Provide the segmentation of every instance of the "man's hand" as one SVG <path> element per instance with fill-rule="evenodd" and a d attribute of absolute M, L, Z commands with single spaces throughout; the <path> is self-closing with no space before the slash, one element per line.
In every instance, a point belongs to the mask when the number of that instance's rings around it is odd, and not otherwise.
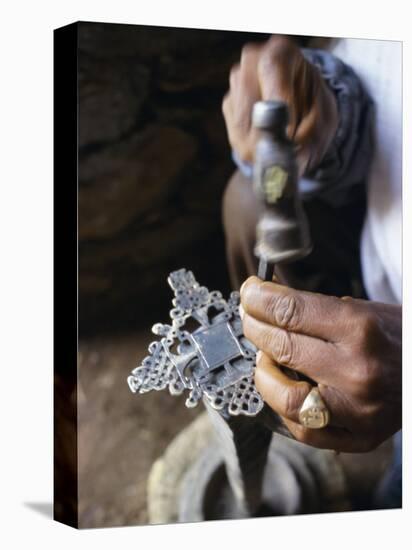
<path fill-rule="evenodd" d="M 242 286 L 241 299 L 244 334 L 260 351 L 255 376 L 256 386 L 269 406 L 280 415 L 296 439 L 313 446 L 347 452 L 365 452 L 373 449 L 401 428 L 402 344 L 402 307 L 348 298 L 337 298 L 313 293 L 297 291 L 275 283 L 263 282 L 256 277 L 251 277 Z M 291 380 L 278 366 L 285 366 L 308 377 L 318 384 L 323 399 L 331 414 L 330 424 L 326 428 L 315 430 L 305 428 L 298 423 L 299 409 L 312 387 L 308 382 Z"/>
<path fill-rule="evenodd" d="M 338 121 L 338 116 L 335 98 L 323 80 L 318 70 L 307 61 L 298 47 L 289 39 L 279 36 L 273 36 L 266 44 L 248 44 L 243 48 L 240 63 L 233 67 L 230 74 L 230 89 L 223 101 L 222 107 L 230 143 L 242 160 L 252 162 L 257 137 L 251 125 L 251 116 L 253 105 L 258 100 L 282 100 L 288 104 L 290 113 L 290 122 L 287 133 L 297 146 L 298 165 L 301 174 L 319 164 L 336 132 Z"/>

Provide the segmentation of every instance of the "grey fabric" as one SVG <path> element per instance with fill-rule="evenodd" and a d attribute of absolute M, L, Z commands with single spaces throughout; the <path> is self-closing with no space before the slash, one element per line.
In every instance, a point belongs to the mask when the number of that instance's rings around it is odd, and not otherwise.
<path fill-rule="evenodd" d="M 339 114 L 339 125 L 334 138 L 320 165 L 310 172 L 305 174 L 299 183 L 299 189 L 303 199 L 309 199 L 316 196 L 335 206 L 343 206 L 359 196 L 358 192 L 363 193 L 373 152 L 373 131 L 374 105 L 355 72 L 347 65 L 327 51 L 315 49 L 302 49 L 303 54 L 308 61 L 318 68 L 324 80 L 335 95 Z M 252 178 L 252 166 L 242 161 L 233 150 L 232 155 L 233 160 L 245 177 Z"/>
<path fill-rule="evenodd" d="M 329 202 L 337 206 L 347 203 L 351 198 L 354 191 L 354 186 L 364 185 L 366 180 L 373 153 L 373 131 L 374 109 L 373 102 L 353 69 L 339 59 L 328 52 L 322 50 L 304 49 L 302 51 L 306 59 L 319 69 L 323 78 L 335 95 L 339 114 L 339 125 L 334 138 L 327 152 L 320 165 L 313 172 L 304 175 L 306 179 L 315 181 L 318 185 L 315 193 Z"/>
<path fill-rule="evenodd" d="M 392 461 L 379 485 L 374 497 L 374 502 L 375 508 L 382 509 L 402 508 L 402 431 L 398 431 L 393 438 L 394 448 Z"/>

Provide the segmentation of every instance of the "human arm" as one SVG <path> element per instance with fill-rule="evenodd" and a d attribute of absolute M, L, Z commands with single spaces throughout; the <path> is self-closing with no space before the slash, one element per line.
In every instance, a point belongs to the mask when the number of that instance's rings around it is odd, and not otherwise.
<path fill-rule="evenodd" d="M 363 188 L 373 153 L 372 133 L 374 113 L 374 106 L 361 81 L 351 68 L 326 50 L 301 49 L 291 40 L 282 36 L 274 36 L 264 44 L 247 44 L 242 51 L 240 63 L 234 66 L 230 74 L 230 88 L 223 101 L 223 109 L 229 141 L 232 147 L 234 160 L 245 176 L 251 177 L 256 134 L 251 126 L 251 113 L 254 102 L 263 99 L 276 99 L 285 101 L 289 106 L 291 123 L 288 128 L 289 137 L 295 142 L 300 175 L 299 187 L 303 198 L 319 197 L 337 207 L 351 200 L 358 189 Z"/>

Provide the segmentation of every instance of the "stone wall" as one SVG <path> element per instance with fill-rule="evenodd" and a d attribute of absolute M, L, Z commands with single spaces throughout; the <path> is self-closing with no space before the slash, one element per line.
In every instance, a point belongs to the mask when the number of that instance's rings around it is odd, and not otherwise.
<path fill-rule="evenodd" d="M 79 23 L 79 309 L 81 333 L 135 323 L 168 310 L 170 298 L 166 283 L 168 271 L 181 267 L 194 268 L 200 281 L 214 287 L 227 287 L 220 210 L 221 195 L 232 168 L 220 103 L 228 87 L 228 75 L 231 65 L 238 60 L 241 47 L 246 41 L 266 39 L 265 35 L 216 31 L 92 23 Z"/>

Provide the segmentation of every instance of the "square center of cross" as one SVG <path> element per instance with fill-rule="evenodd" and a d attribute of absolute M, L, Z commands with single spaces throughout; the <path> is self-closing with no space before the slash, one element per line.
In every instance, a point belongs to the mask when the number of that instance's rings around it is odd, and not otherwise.
<path fill-rule="evenodd" d="M 228 323 L 221 323 L 204 329 L 198 333 L 193 333 L 192 336 L 195 341 L 201 355 L 210 370 L 222 365 L 235 357 L 242 355 L 242 351 L 240 346 Z"/>

